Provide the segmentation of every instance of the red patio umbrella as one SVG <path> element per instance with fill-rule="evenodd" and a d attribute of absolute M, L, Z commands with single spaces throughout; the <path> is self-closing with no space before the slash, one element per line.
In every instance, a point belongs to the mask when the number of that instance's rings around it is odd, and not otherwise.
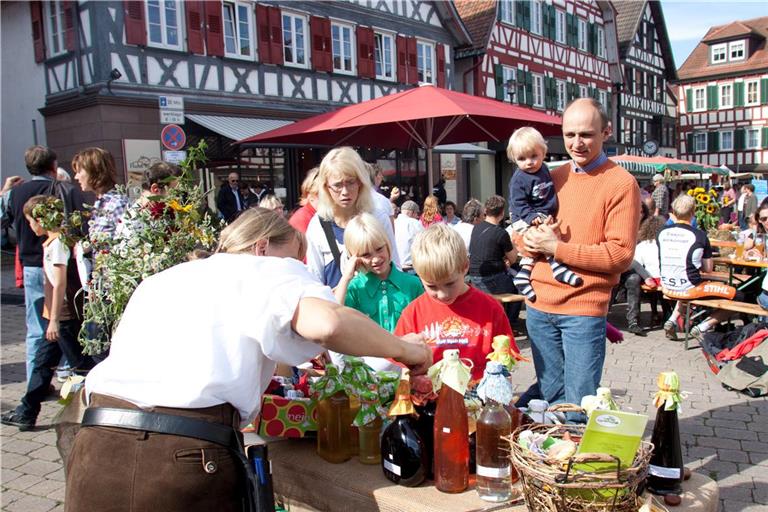
<path fill-rule="evenodd" d="M 392 149 L 424 148 L 427 152 L 429 189 L 433 187 L 432 150 L 436 145 L 484 141 L 499 141 L 507 139 L 515 129 L 524 126 L 536 127 L 544 136 L 560 134 L 561 118 L 487 98 L 479 97 L 427 85 L 345 107 L 309 118 L 251 137 L 240 140 L 237 144 L 327 146 L 353 145 Z"/>

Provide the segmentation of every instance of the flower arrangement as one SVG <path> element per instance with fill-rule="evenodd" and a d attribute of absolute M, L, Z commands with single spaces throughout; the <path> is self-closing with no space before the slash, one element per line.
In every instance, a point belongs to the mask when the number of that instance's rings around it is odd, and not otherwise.
<path fill-rule="evenodd" d="M 172 186 L 168 186 L 166 196 L 150 196 L 145 204 L 137 203 L 127 210 L 120 232 L 98 248 L 93 256 L 94 269 L 84 307 L 84 323 L 79 338 L 85 353 L 96 354 L 104 352 L 109 346 L 112 332 L 116 327 L 133 292 L 143 279 L 187 260 L 190 253 L 196 249 L 211 250 L 216 244 L 221 223 L 204 208 L 206 193 L 194 177 L 194 171 L 205 162 L 205 142 L 201 141 L 197 146 L 188 150 L 188 157 L 181 165 L 182 173 Z"/>
<path fill-rule="evenodd" d="M 67 215 L 64 206 L 62 199 L 52 196 L 47 196 L 42 202 L 38 204 L 32 209 L 31 216 L 47 231 L 54 231 L 59 233 L 59 237 L 63 243 L 70 247 L 74 246 L 77 242 L 83 238 L 83 233 L 82 228 L 89 215 L 87 212 L 76 210 Z"/>
<path fill-rule="evenodd" d="M 711 229 L 716 228 L 720 222 L 720 205 L 718 201 L 718 193 L 714 188 L 708 191 L 702 187 L 696 187 L 696 188 L 688 190 L 687 194 L 696 200 L 695 213 L 695 217 L 699 228 L 707 232 Z"/>

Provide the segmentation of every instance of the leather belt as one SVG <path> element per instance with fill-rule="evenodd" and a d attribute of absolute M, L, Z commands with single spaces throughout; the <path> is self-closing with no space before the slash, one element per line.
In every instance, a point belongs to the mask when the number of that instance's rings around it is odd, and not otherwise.
<path fill-rule="evenodd" d="M 127 409 L 98 407 L 85 410 L 81 426 L 105 426 L 175 435 L 205 440 L 230 448 L 238 446 L 234 428 L 215 423 L 197 419 L 174 415 Z"/>

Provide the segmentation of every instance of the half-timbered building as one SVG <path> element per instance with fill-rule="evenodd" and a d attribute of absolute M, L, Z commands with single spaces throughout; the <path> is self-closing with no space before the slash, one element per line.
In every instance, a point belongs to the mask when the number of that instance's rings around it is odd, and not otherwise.
<path fill-rule="evenodd" d="M 205 137 L 213 166 L 220 174 L 239 168 L 246 179 L 265 180 L 291 202 L 305 171 L 315 165 L 322 155 L 317 151 L 292 148 L 237 148 L 232 140 L 259 133 L 303 117 L 391 93 L 422 83 L 449 88 L 454 80 L 453 48 L 469 44 L 469 37 L 450 2 L 383 0 L 363 0 L 346 2 L 211 0 L 207 1 L 143 0 L 135 1 L 29 1 L 34 59 L 44 72 L 45 106 L 41 104 L 48 144 L 57 150 L 63 163 L 84 146 L 97 145 L 108 149 L 116 156 L 119 167 L 128 169 L 148 162 L 138 142 L 158 142 L 162 128 L 159 96 L 183 97 L 181 119 L 190 145 Z M 417 152 L 377 155 L 404 180 L 408 170 L 419 165 Z"/>
<path fill-rule="evenodd" d="M 676 77 L 674 61 L 660 1 L 621 0 L 613 2 L 617 12 L 619 51 L 624 81 L 617 98 L 618 121 L 616 135 L 617 141 L 627 154 L 649 156 L 659 155 L 671 157 L 676 156 L 675 114 L 673 108 L 670 112 L 671 94 L 669 88 Z"/>
<path fill-rule="evenodd" d="M 679 126 L 680 133 L 679 140 L 680 153 L 683 158 L 717 166 L 724 165 L 735 171 L 768 171 L 768 16 L 754 19 L 739 21 L 711 28 L 678 70 Z"/>
<path fill-rule="evenodd" d="M 578 97 L 591 97 L 600 101 L 613 116 L 613 84 L 621 82 L 614 8 L 607 1 L 561 0 L 510 0 L 490 1 L 456 0 L 457 8 L 473 38 L 473 47 L 457 51 L 455 57 L 457 69 L 462 76 L 458 84 L 464 91 L 560 116 L 569 101 Z M 506 192 L 506 184 L 513 171 L 500 145 L 495 164 L 495 192 Z M 549 157 L 553 160 L 568 158 L 561 137 L 553 137 L 548 140 Z"/>

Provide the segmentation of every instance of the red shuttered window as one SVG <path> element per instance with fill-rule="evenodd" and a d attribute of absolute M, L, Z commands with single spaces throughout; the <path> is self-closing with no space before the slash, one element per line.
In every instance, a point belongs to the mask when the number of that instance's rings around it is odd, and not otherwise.
<path fill-rule="evenodd" d="M 407 39 L 402 36 L 397 36 L 396 41 L 397 78 L 398 82 L 404 83 L 408 83 L 408 68 L 407 61 L 408 63 L 407 50 Z"/>
<path fill-rule="evenodd" d="M 440 44 L 436 44 L 435 46 L 437 66 L 437 86 L 444 88 L 446 87 L 446 76 L 445 45 Z"/>
<path fill-rule="evenodd" d="M 224 46 L 222 22 L 222 2 L 217 0 L 208 0 L 204 2 L 205 6 L 205 12 L 206 28 L 205 37 L 208 55 L 221 57 L 224 56 Z"/>
<path fill-rule="evenodd" d="M 256 5 L 256 21 L 259 44 L 259 58 L 264 63 L 283 65 L 282 30 L 282 20 L 280 8 L 258 4 Z"/>
<path fill-rule="evenodd" d="M 185 8 L 188 52 L 195 54 L 205 54 L 205 41 L 203 20 L 204 18 L 204 2 L 196 0 L 188 0 L 185 4 Z"/>
<path fill-rule="evenodd" d="M 32 1 L 30 4 L 33 44 L 35 62 L 41 62 L 45 60 L 45 45 L 43 24 L 42 3 L 39 1 Z"/>
<path fill-rule="evenodd" d="M 407 53 L 407 83 L 412 84 L 418 84 L 419 80 L 418 76 L 417 61 L 417 41 L 415 37 L 411 37 L 407 39 L 406 47 Z"/>
<path fill-rule="evenodd" d="M 64 42 L 64 46 L 66 50 L 71 51 L 75 50 L 76 46 L 76 41 L 75 18 L 77 15 L 77 3 L 73 1 L 62 1 L 63 9 L 63 20 Z"/>
<path fill-rule="evenodd" d="M 362 77 L 371 78 L 376 78 L 375 59 L 375 50 L 374 33 L 372 29 L 368 27 L 358 26 L 356 31 L 358 51 L 358 75 Z"/>
<path fill-rule="evenodd" d="M 126 34 L 126 43 L 135 45 L 146 46 L 147 42 L 147 38 L 145 18 L 144 1 L 124 0 L 124 14 Z"/>
<path fill-rule="evenodd" d="M 331 72 L 333 67 L 332 64 L 331 41 L 331 24 L 329 19 L 313 16 L 310 20 L 311 46 L 311 50 L 313 69 L 320 71 Z"/>

